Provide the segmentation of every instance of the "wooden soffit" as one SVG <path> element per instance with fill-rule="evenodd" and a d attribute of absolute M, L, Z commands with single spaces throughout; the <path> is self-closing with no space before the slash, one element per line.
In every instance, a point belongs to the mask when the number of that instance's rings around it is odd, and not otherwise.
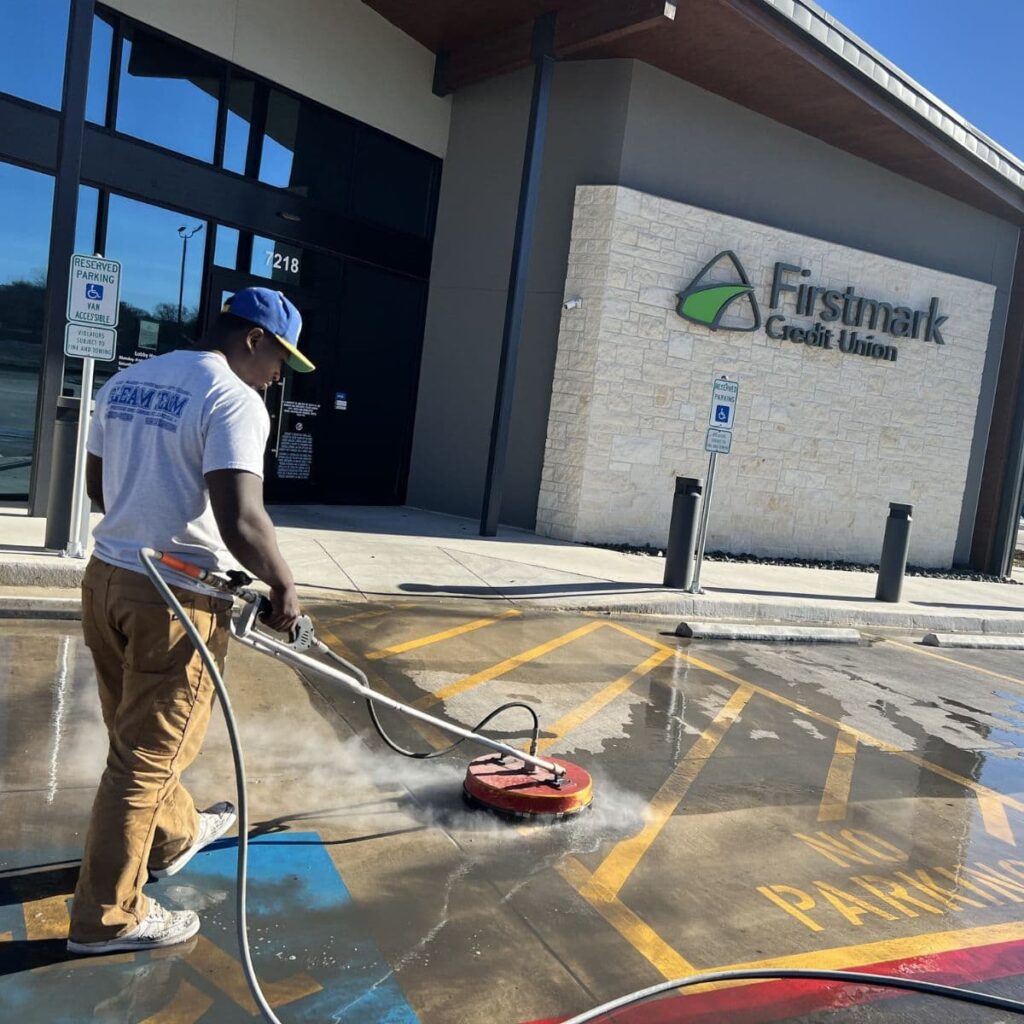
<path fill-rule="evenodd" d="M 623 58 L 641 61 L 861 158 L 1003 218 L 1024 224 L 1024 193 L 854 67 L 760 0 L 426 0 L 364 0 L 368 5 L 439 56 L 436 89 L 441 95 L 530 65 L 532 26 L 537 17 L 557 10 L 555 57 L 564 60 Z"/>

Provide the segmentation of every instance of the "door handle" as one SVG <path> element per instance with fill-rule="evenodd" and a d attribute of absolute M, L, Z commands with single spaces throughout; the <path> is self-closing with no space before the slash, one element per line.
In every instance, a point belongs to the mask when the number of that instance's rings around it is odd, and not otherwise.
<path fill-rule="evenodd" d="M 285 400 L 284 395 L 286 391 L 283 380 L 276 385 L 280 390 L 280 398 L 277 413 L 277 431 L 274 446 L 271 450 L 275 458 L 278 454 L 283 424 L 283 408 Z"/>

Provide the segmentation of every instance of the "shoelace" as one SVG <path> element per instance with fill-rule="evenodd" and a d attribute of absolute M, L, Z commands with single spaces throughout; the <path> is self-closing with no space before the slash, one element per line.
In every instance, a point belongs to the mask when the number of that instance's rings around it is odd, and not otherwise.
<path fill-rule="evenodd" d="M 171 913 L 164 907 L 152 899 L 150 909 L 145 922 L 146 925 L 163 926 L 170 922 L 171 918 Z"/>

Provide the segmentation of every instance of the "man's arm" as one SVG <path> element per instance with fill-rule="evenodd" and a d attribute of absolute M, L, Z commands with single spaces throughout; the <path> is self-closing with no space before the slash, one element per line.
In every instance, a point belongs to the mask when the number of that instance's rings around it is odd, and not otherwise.
<path fill-rule="evenodd" d="M 294 627 L 300 612 L 293 576 L 278 547 L 273 525 L 263 505 L 263 482 L 256 474 L 238 470 L 216 470 L 205 474 L 213 511 L 220 533 L 229 551 L 249 572 L 269 585 L 273 610 L 266 620 L 271 629 L 289 633 Z"/>
<path fill-rule="evenodd" d="M 105 507 L 102 488 L 103 462 L 102 458 L 91 453 L 87 453 L 86 468 L 86 489 L 88 498 L 99 507 L 101 512 L 106 512 Z"/>

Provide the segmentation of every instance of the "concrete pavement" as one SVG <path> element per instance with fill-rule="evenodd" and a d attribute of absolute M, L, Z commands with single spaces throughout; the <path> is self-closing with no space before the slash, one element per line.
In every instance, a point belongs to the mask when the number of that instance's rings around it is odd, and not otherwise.
<path fill-rule="evenodd" d="M 250 929 L 255 966 L 282 1021 L 353 1024 L 543 1024 L 661 980 L 714 969 L 840 968 L 939 980 L 1010 997 L 1024 995 L 1024 859 L 1023 680 L 1013 651 L 931 652 L 894 635 L 840 648 L 689 641 L 663 635 L 661 622 L 514 610 L 470 600 L 422 607 L 309 602 L 320 634 L 339 653 L 363 665 L 375 687 L 450 721 L 473 724 L 500 703 L 525 701 L 540 715 L 540 753 L 569 759 L 594 775 L 595 802 L 588 813 L 556 825 L 514 825 L 463 807 L 460 788 L 472 744 L 441 760 L 400 759 L 371 730 L 362 700 L 313 672 L 304 681 L 276 660 L 231 644 L 226 675 L 246 756 L 251 804 Z M 8 620 L 0 638 L 0 1020 L 58 1024 L 251 1024 L 257 1017 L 239 968 L 234 913 L 236 848 L 230 837 L 203 851 L 178 875 L 147 888 L 161 903 L 200 913 L 200 935 L 173 951 L 69 960 L 63 948 L 82 838 L 107 746 L 88 650 L 72 624 Z M 777 983 L 688 994 L 613 1017 L 617 1024 L 681 1020 L 692 1024 L 992 1022 L 996 1015 L 918 997 L 881 1002 L 877 990 Z M 186 782 L 200 806 L 231 796 L 232 767 L 220 711 Z M 424 752 L 447 745 L 447 736 L 386 711 L 384 723 L 397 743 Z M 519 708 L 492 722 L 487 731 L 517 745 L 528 742 L 532 724 Z"/>
<path fill-rule="evenodd" d="M 550 540 L 525 531 L 503 528 L 496 539 L 479 538 L 474 520 L 407 508 L 280 506 L 271 509 L 282 548 L 307 596 L 358 602 L 401 599 L 478 600 L 572 611 L 670 615 L 684 618 L 741 620 L 984 633 L 1024 633 L 1024 587 L 999 583 L 908 577 L 900 605 L 874 602 L 875 574 L 777 566 L 708 562 L 704 571 L 705 594 L 694 596 L 661 586 L 665 560 Z M 23 587 L 72 588 L 78 585 L 85 563 L 42 551 L 44 523 L 15 508 L 0 509 L 0 596 L 31 596 Z"/>

